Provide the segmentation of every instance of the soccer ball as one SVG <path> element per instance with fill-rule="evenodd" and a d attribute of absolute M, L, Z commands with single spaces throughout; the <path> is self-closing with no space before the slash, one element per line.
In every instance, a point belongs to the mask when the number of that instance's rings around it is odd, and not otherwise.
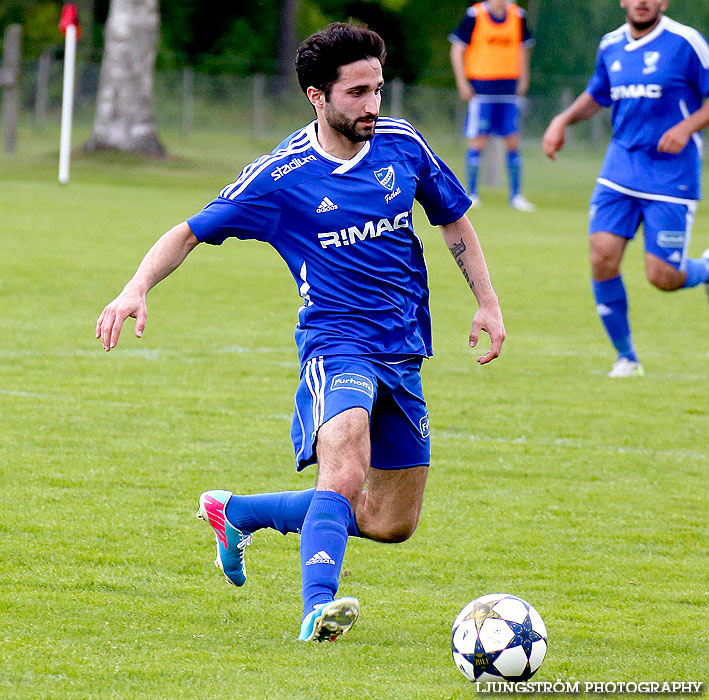
<path fill-rule="evenodd" d="M 481 682 L 500 681 L 518 682 L 530 679 L 542 665 L 547 649 L 547 634 L 543 620 L 536 610 L 528 603 L 516 596 L 504 594 L 489 594 L 477 598 L 465 606 L 457 616 L 452 628 L 452 653 L 455 664 L 468 680 Z"/>

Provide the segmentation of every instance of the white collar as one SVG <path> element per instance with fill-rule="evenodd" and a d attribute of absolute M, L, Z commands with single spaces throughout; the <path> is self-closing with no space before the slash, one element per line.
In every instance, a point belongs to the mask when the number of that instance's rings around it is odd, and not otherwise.
<path fill-rule="evenodd" d="M 350 159 L 346 160 L 335 157 L 324 150 L 320 144 L 317 137 L 317 119 L 306 126 L 306 131 L 312 147 L 321 157 L 340 165 L 332 172 L 335 174 L 345 173 L 357 165 L 366 155 L 369 151 L 371 142 L 366 140 L 362 149 L 354 156 Z"/>
<path fill-rule="evenodd" d="M 628 43 L 624 48 L 627 51 L 633 51 L 643 46 L 657 38 L 665 29 L 667 22 L 666 17 L 663 15 L 655 28 L 648 34 L 638 39 L 633 38 L 630 33 L 630 25 L 626 23 L 625 28 L 625 32 Z"/>

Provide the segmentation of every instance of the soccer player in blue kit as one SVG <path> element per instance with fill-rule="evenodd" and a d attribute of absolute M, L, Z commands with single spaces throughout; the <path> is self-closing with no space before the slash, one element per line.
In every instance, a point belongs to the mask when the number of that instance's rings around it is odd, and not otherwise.
<path fill-rule="evenodd" d="M 543 150 L 552 160 L 564 144 L 566 126 L 590 118 L 602 108 L 610 105 L 613 133 L 590 203 L 589 227 L 592 286 L 598 314 L 618 355 L 609 375 L 613 377 L 638 376 L 644 374 L 633 343 L 628 316 L 628 301 L 620 270 L 625 249 L 642 221 L 644 229 L 646 277 L 656 288 L 667 291 L 703 285 L 709 294 L 709 250 L 696 260 L 687 256 L 691 229 L 700 193 L 701 155 L 701 131 L 709 122 L 709 45 L 697 30 L 664 17 L 668 0 L 621 0 L 620 4 L 627 14 L 627 24 L 604 36 L 599 47 L 595 71 L 584 93 L 567 109 L 552 120 L 543 138 Z"/>
<path fill-rule="evenodd" d="M 432 351 L 427 279 L 422 244 L 412 229 L 412 203 L 417 200 L 441 233 L 478 303 L 468 343 L 475 347 L 482 330 L 490 334 L 491 348 L 477 361 L 484 365 L 499 355 L 505 335 L 500 308 L 475 231 L 465 214 L 471 203 L 455 177 L 408 122 L 379 116 L 385 46 L 378 34 L 360 25 L 336 23 L 306 39 L 296 52 L 298 81 L 316 113 L 316 120 L 289 137 L 271 153 L 254 161 L 203 210 L 164 234 L 147 254 L 132 279 L 98 319 L 96 333 L 106 351 L 115 347 L 125 318 L 136 317 L 135 334 L 140 338 L 146 324 L 146 293 L 179 266 L 198 243 L 222 244 L 229 237 L 266 241 L 284 258 L 302 297 L 295 334 L 301 368 L 291 432 L 298 469 L 318 463 L 316 487 L 301 491 L 243 495 L 213 489 L 200 495 L 198 515 L 213 526 L 217 543 L 216 563 L 231 585 L 245 584 L 244 549 L 255 531 L 264 528 L 300 533 L 303 610 L 299 640 L 332 640 L 350 629 L 360 613 L 355 597 L 335 597 L 348 537 L 363 537 L 383 542 L 402 542 L 412 535 L 418 523 L 430 459 L 429 419 L 421 388 L 420 367 Z"/>

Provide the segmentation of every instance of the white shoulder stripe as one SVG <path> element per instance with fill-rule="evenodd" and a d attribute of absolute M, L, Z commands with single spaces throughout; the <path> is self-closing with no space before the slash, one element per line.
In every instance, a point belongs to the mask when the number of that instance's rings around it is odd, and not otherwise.
<path fill-rule="evenodd" d="M 668 31 L 681 36 L 690 44 L 699 58 L 703 68 L 709 69 L 709 46 L 704 38 L 698 31 L 693 28 L 665 17 L 666 22 L 665 26 Z"/>
<path fill-rule="evenodd" d="M 622 26 L 611 32 L 603 36 L 600 43 L 599 48 L 603 49 L 612 44 L 617 43 L 622 40 L 625 36 L 625 25 Z"/>
<path fill-rule="evenodd" d="M 418 142 L 436 166 L 440 168 L 440 166 L 434 154 L 425 142 L 414 130 L 406 129 L 399 125 L 393 126 L 391 127 L 386 126 L 383 128 L 377 127 L 377 133 L 386 133 L 399 134 L 407 136 Z"/>
<path fill-rule="evenodd" d="M 300 133 L 289 142 L 288 145 L 274 153 L 264 155 L 260 157 L 255 161 L 243 169 L 235 184 L 241 181 L 256 167 L 268 159 L 271 158 L 279 157 L 281 153 L 287 151 L 292 148 L 303 143 L 307 139 L 307 135 Z"/>
<path fill-rule="evenodd" d="M 278 161 L 304 151 L 310 148 L 310 141 L 306 138 L 304 139 L 299 136 L 291 142 L 287 148 L 280 150 L 273 154 L 265 155 L 255 161 L 245 168 L 235 182 L 227 186 L 220 192 L 220 196 L 224 198 L 233 199 L 239 194 L 252 182 L 255 177 L 267 167 L 274 164 Z"/>
<path fill-rule="evenodd" d="M 224 188 L 220 194 L 222 196 L 226 196 L 227 191 L 237 185 L 257 167 L 267 159 L 276 157 L 280 155 L 281 151 L 284 151 L 293 146 L 302 143 L 305 135 L 303 131 L 295 136 L 285 148 L 274 153 L 261 156 L 243 169 L 235 182 Z"/>

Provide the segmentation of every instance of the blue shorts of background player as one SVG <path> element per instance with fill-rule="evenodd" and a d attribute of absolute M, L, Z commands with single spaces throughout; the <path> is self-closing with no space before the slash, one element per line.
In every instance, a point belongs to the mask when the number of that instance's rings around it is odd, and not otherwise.
<path fill-rule="evenodd" d="M 686 263 L 687 251 L 696 210 L 696 201 L 664 201 L 671 198 L 653 199 L 635 196 L 612 189 L 601 184 L 597 184 L 590 200 L 589 225 L 589 234 L 600 232 L 609 232 L 629 240 L 633 239 L 642 222 L 643 227 L 645 251 L 679 270 L 684 270 Z"/>
<path fill-rule="evenodd" d="M 657 288 L 670 291 L 683 287 L 688 288 L 704 283 L 709 290 L 709 250 L 699 259 L 688 258 L 687 254 L 696 208 L 696 201 L 630 191 L 619 187 L 610 187 L 598 182 L 590 200 L 589 229 L 591 240 L 592 289 L 597 311 L 611 342 L 618 354 L 609 376 L 614 377 L 638 376 L 644 374 L 633 343 L 629 319 L 627 295 L 620 271 L 620 266 L 627 243 L 633 239 L 641 223 L 644 229 L 645 265 L 647 278 Z"/>
<path fill-rule="evenodd" d="M 519 110 L 516 100 L 504 101 L 490 101 L 480 96 L 476 95 L 469 101 L 464 128 L 464 136 L 469 139 L 481 136 L 495 135 L 505 137 L 518 133 L 519 129 Z"/>
<path fill-rule="evenodd" d="M 369 356 L 329 356 L 312 358 L 303 367 L 295 399 L 295 407 L 291 434 L 295 451 L 296 463 L 299 470 L 316 461 L 315 446 L 319 427 L 341 412 L 359 406 L 368 412 L 370 421 L 371 467 L 384 470 L 401 469 L 430 465 L 430 441 L 427 409 L 422 391 L 420 372 L 422 361 L 421 357 L 384 360 Z"/>
<path fill-rule="evenodd" d="M 468 194 L 474 207 L 480 206 L 480 198 L 478 192 L 478 176 L 481 160 L 481 153 L 485 148 L 489 136 L 498 136 L 503 139 L 507 153 L 506 158 L 509 192 L 509 203 L 512 208 L 527 212 L 534 210 L 534 206 L 521 194 L 522 178 L 522 159 L 519 148 L 520 111 L 517 97 L 513 94 L 497 95 L 475 94 L 468 103 L 463 133 L 468 141 L 465 164 Z"/>

